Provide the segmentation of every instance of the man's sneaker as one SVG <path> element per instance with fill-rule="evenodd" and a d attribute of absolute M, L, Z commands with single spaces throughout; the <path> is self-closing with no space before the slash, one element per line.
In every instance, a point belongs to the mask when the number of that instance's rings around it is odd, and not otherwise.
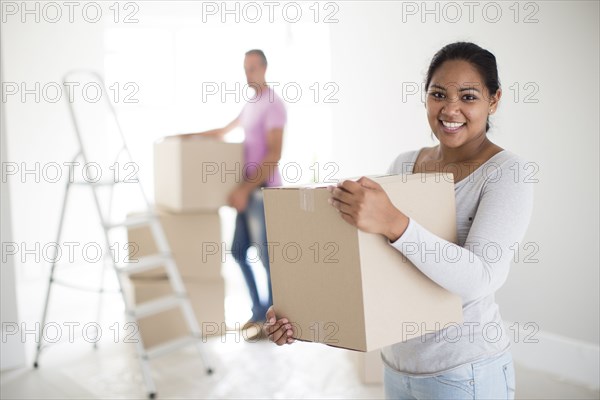
<path fill-rule="evenodd" d="M 243 330 L 243 335 L 244 339 L 248 341 L 253 342 L 263 339 L 267 339 L 267 335 L 264 333 L 263 328 L 264 322 L 249 322 L 244 325 Z"/>

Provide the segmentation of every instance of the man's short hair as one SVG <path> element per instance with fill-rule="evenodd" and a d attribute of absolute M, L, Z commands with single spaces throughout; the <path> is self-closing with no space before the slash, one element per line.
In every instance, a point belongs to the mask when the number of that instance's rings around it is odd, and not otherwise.
<path fill-rule="evenodd" d="M 259 49 L 254 49 L 247 51 L 245 54 L 246 56 L 251 55 L 258 55 L 260 58 L 264 66 L 266 66 L 268 65 L 266 56 L 265 55 L 263 51 Z"/>

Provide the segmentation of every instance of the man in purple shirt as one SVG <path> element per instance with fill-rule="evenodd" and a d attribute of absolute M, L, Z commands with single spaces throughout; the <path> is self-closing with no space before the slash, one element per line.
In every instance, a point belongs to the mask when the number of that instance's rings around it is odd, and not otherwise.
<path fill-rule="evenodd" d="M 267 84 L 265 79 L 267 60 L 262 50 L 250 50 L 245 54 L 244 67 L 248 85 L 256 91 L 254 97 L 246 103 L 239 116 L 225 127 L 195 134 L 220 138 L 240 125 L 245 131 L 244 152 L 243 182 L 235 188 L 229 196 L 228 204 L 237 210 L 236 225 L 232 248 L 232 254 L 239 265 L 245 278 L 253 304 L 250 322 L 259 323 L 264 321 L 267 308 L 272 304 L 272 297 L 263 200 L 261 186 L 281 186 L 281 178 L 277 165 L 281 156 L 284 125 L 286 121 L 286 113 L 284 102 Z M 268 276 L 268 304 L 262 304 L 259 299 L 255 277 L 247 259 L 247 252 L 251 245 L 256 246 Z"/>

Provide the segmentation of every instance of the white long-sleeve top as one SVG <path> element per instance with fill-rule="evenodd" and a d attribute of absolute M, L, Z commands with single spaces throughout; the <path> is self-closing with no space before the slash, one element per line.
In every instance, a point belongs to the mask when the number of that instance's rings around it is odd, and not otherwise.
<path fill-rule="evenodd" d="M 492 157 L 455 185 L 458 244 L 449 242 L 433 234 L 411 218 L 406 230 L 401 237 L 390 245 L 400 251 L 421 271 L 436 283 L 462 298 L 464 322 L 444 327 L 439 332 L 432 332 L 381 349 L 383 361 L 392 368 L 403 373 L 419 375 L 439 374 L 466 363 L 480 360 L 509 350 L 511 342 L 510 333 L 504 327 L 494 295 L 507 279 L 511 263 L 518 250 L 523 248 L 521 242 L 529 225 L 533 204 L 533 184 L 535 180 L 536 167 L 506 149 Z M 399 155 L 393 163 L 388 172 L 394 174 L 411 172 L 420 151 L 409 151 Z"/>

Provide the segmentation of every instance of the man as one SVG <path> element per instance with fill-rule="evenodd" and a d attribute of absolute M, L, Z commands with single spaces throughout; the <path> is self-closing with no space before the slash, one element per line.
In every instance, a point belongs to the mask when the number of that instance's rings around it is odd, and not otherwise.
<path fill-rule="evenodd" d="M 281 186 L 281 178 L 277 165 L 281 155 L 284 126 L 286 122 L 286 113 L 284 102 L 267 84 L 265 79 L 267 60 L 262 50 L 251 50 L 245 53 L 244 67 L 248 85 L 255 90 L 255 95 L 244 107 L 238 117 L 225 127 L 205 132 L 185 136 L 199 135 L 220 138 L 240 125 L 245 131 L 243 181 L 229 195 L 228 203 L 238 211 L 232 248 L 232 252 L 244 275 L 253 305 L 250 323 L 262 323 L 265 319 L 266 311 L 272 303 L 272 295 L 263 202 L 261 186 Z M 268 284 L 268 304 L 261 304 L 258 294 L 256 280 L 246 256 L 249 248 L 252 244 L 256 245 L 261 260 L 267 272 Z"/>

